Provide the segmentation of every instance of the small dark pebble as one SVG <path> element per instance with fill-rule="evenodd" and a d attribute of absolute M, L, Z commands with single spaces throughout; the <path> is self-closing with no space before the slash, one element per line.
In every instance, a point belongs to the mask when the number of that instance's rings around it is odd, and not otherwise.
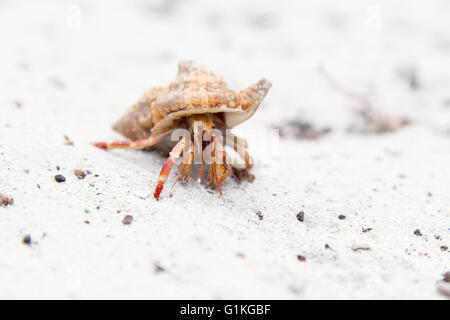
<path fill-rule="evenodd" d="M 448 247 L 446 246 L 442 246 L 440 247 L 441 251 L 448 251 Z"/>
<path fill-rule="evenodd" d="M 59 174 L 55 176 L 55 181 L 59 183 L 64 182 L 65 182 L 66 178 L 65 180 L 65 177 L 62 175 Z"/>
<path fill-rule="evenodd" d="M 341 220 L 343 220 L 347 217 L 344 215 L 340 215 L 337 217 Z"/>
<path fill-rule="evenodd" d="M 301 212 L 297 213 L 296 217 L 298 221 L 303 222 L 304 220 L 304 213 L 303 211 L 299 211 Z"/>
<path fill-rule="evenodd" d="M 132 223 L 133 217 L 132 215 L 127 215 L 123 218 L 122 223 L 125 225 L 130 225 Z"/>
<path fill-rule="evenodd" d="M 27 245 L 31 245 L 32 244 L 32 240 L 31 235 L 27 235 L 23 237 L 22 242 Z"/>
<path fill-rule="evenodd" d="M 427 195 L 428 197 L 432 197 L 432 193 L 430 192 L 428 192 Z"/>
<path fill-rule="evenodd" d="M 86 177 L 86 173 L 82 170 L 80 169 L 76 169 L 75 168 L 74 173 L 77 177 L 79 179 L 84 179 Z"/>
<path fill-rule="evenodd" d="M 421 229 L 416 229 L 416 231 L 415 229 L 413 233 L 417 236 L 422 236 L 422 234 L 420 230 Z"/>
<path fill-rule="evenodd" d="M 362 231 L 364 233 L 368 232 L 374 229 L 372 228 L 363 228 Z"/>
<path fill-rule="evenodd" d="M 297 255 L 297 257 L 298 261 L 303 262 L 307 261 L 306 260 L 306 257 L 301 255 Z"/>
<path fill-rule="evenodd" d="M 58 171 L 60 170 L 60 166 L 57 165 L 56 168 Z"/>
<path fill-rule="evenodd" d="M 262 212 L 261 211 L 257 211 L 256 214 L 258 216 L 259 220 L 263 220 L 264 216 Z"/>
<path fill-rule="evenodd" d="M 334 250 L 327 244 L 324 245 L 325 249 L 327 249 Z"/>
<path fill-rule="evenodd" d="M 86 220 L 83 222 L 86 224 L 90 224 L 90 221 Z"/>

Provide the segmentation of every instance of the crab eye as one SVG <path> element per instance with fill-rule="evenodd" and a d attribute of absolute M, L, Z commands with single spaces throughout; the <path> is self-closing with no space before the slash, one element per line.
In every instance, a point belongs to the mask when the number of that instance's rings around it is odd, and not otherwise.
<path fill-rule="evenodd" d="M 216 129 L 216 125 L 214 123 L 212 127 L 214 129 Z"/>

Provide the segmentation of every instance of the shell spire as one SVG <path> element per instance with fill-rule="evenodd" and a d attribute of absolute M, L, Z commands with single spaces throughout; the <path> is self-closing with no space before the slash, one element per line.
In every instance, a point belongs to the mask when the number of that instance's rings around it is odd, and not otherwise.
<path fill-rule="evenodd" d="M 225 120 L 227 128 L 231 128 L 237 125 L 251 117 L 256 111 L 264 98 L 267 94 L 272 85 L 271 81 L 264 78 L 262 79 L 239 92 L 240 103 L 243 113 L 229 113 L 225 114 Z"/>

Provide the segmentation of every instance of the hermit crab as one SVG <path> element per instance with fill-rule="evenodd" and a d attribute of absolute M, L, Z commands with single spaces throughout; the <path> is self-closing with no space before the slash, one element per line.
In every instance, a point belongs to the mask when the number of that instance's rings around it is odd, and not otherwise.
<path fill-rule="evenodd" d="M 238 92 L 228 88 L 224 81 L 202 65 L 191 61 L 179 62 L 177 78 L 167 86 L 155 87 L 147 91 L 136 103 L 129 107 L 123 116 L 113 125 L 113 129 L 132 140 L 126 141 L 102 142 L 94 142 L 95 146 L 104 149 L 158 149 L 166 152 L 170 150 L 169 155 L 161 170 L 153 197 L 158 199 L 174 163 L 183 155 L 182 161 L 179 168 L 178 177 L 183 183 L 188 181 L 194 163 L 200 163 L 200 169 L 198 181 L 201 181 L 204 163 L 208 165 L 207 174 L 210 185 L 216 185 L 221 196 L 220 184 L 232 171 L 230 159 L 225 150 L 225 145 L 233 148 L 244 161 L 247 169 L 252 168 L 253 160 L 247 151 L 247 144 L 245 140 L 231 134 L 228 130 L 248 119 L 255 113 L 271 86 L 271 82 L 264 78 L 244 89 Z"/>

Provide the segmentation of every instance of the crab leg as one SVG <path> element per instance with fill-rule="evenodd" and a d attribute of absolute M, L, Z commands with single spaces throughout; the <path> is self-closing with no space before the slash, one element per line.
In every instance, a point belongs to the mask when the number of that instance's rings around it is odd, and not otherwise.
<path fill-rule="evenodd" d="M 198 160 L 201 156 L 202 158 L 202 122 L 196 119 L 193 123 L 193 136 L 194 144 L 195 160 Z"/>
<path fill-rule="evenodd" d="M 183 183 L 187 183 L 191 173 L 194 157 L 194 144 L 190 141 L 190 145 L 185 155 L 184 156 L 183 162 L 179 168 L 178 174 L 179 176 L 179 181 L 180 179 Z"/>
<path fill-rule="evenodd" d="M 228 146 L 232 146 L 233 148 L 238 154 L 245 162 L 246 169 L 250 169 L 252 168 L 254 163 L 253 159 L 249 154 L 247 151 L 248 144 L 247 144 L 246 140 L 236 136 L 230 132 L 227 131 L 226 136 L 226 143 Z"/>
<path fill-rule="evenodd" d="M 114 149 L 143 149 L 154 145 L 160 142 L 172 132 L 170 131 L 157 134 L 152 134 L 149 138 L 132 141 L 132 140 L 124 141 L 102 142 L 98 142 L 92 144 L 97 147 L 105 150 Z"/>
<path fill-rule="evenodd" d="M 184 135 L 181 139 L 175 146 L 170 153 L 169 157 L 166 160 L 160 172 L 157 185 L 154 193 L 154 197 L 158 200 L 160 194 L 171 170 L 174 163 L 180 156 L 184 148 L 186 143 L 186 139 Z"/>
<path fill-rule="evenodd" d="M 222 143 L 218 140 L 211 139 L 213 144 L 212 155 L 214 160 L 212 164 L 210 165 L 208 173 L 208 179 L 210 184 L 212 185 L 215 183 L 221 196 L 223 195 L 221 190 L 220 183 L 230 174 L 232 169 L 230 164 L 230 160 L 228 156 L 224 150 Z"/>
<path fill-rule="evenodd" d="M 201 123 L 201 138 L 204 136 L 202 135 L 206 132 L 207 137 L 211 137 L 211 141 L 213 141 L 212 132 L 213 128 L 213 124 L 214 123 L 210 122 L 208 128 L 207 126 L 206 130 L 203 129 L 203 125 Z M 201 183 L 201 180 L 203 172 L 204 156 L 204 152 L 202 152 L 202 156 L 200 169 L 198 179 L 197 178 L 198 183 Z M 202 144 L 202 139 L 201 139 L 200 138 L 200 144 Z M 194 139 L 196 138 L 194 135 Z M 198 149 L 201 150 L 203 149 Z"/>
<path fill-rule="evenodd" d="M 203 131 L 202 122 L 198 120 L 195 120 L 193 124 L 193 128 L 194 150 L 194 156 L 195 162 L 200 161 L 201 165 L 199 173 L 198 179 L 197 179 L 200 184 L 201 181 L 202 174 L 203 168 L 203 154 L 202 145 L 203 145 L 202 141 Z"/>

